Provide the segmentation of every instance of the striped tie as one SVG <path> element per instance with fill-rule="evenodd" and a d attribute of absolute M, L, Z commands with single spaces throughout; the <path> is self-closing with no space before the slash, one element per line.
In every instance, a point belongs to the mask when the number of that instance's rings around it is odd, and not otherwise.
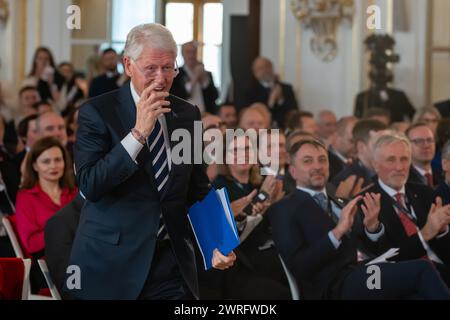
<path fill-rule="evenodd" d="M 148 142 L 150 153 L 152 160 L 152 167 L 158 192 L 162 193 L 161 192 L 167 182 L 169 175 L 169 168 L 168 163 L 167 152 L 164 139 L 164 135 L 162 127 L 158 119 L 155 123 L 155 126 L 152 132 L 148 138 Z"/>
<path fill-rule="evenodd" d="M 152 167 L 158 192 L 161 194 L 166 183 L 167 183 L 169 176 L 169 167 L 166 147 L 165 145 L 164 134 L 163 129 L 158 119 L 155 123 L 155 127 L 148 138 L 148 144 L 152 161 Z M 157 239 L 162 240 L 166 237 L 167 233 L 164 223 L 162 214 L 160 214 L 159 229 L 158 228 Z"/>

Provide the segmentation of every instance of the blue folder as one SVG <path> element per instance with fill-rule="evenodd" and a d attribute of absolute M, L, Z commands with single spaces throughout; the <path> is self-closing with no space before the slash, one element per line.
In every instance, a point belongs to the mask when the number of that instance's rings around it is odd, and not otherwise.
<path fill-rule="evenodd" d="M 208 195 L 201 201 L 194 204 L 188 211 L 188 217 L 195 235 L 199 247 L 202 254 L 205 270 L 211 269 L 212 265 L 213 250 L 217 248 L 222 254 L 227 255 L 240 244 L 239 237 L 226 190 L 225 188 L 218 190 L 212 188 Z"/>

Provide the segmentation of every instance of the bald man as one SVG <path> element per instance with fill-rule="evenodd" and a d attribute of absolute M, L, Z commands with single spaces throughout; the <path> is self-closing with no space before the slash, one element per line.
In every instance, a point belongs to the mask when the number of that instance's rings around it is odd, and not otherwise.
<path fill-rule="evenodd" d="M 272 62 L 268 59 L 264 57 L 257 57 L 252 64 L 252 72 L 257 82 L 247 90 L 247 105 L 257 102 L 263 103 L 268 107 L 272 114 L 272 119 L 280 127 L 284 127 L 285 116 L 289 110 L 298 109 L 298 105 L 292 86 L 288 84 L 280 82 L 278 77 L 274 71 Z"/>
<path fill-rule="evenodd" d="M 216 101 L 218 97 L 218 91 L 214 84 L 211 72 L 206 71 L 202 62 L 198 60 L 197 55 L 198 43 L 193 40 L 182 45 L 182 54 L 184 61 L 184 65 L 179 68 L 179 73 L 175 78 L 170 93 L 188 101 L 199 108 L 200 112 L 208 112 L 214 114 L 217 112 L 217 108 Z"/>

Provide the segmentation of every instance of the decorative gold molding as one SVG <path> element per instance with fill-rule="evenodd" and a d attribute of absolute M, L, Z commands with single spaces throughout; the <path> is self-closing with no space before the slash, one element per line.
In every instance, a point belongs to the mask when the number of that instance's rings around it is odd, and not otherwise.
<path fill-rule="evenodd" d="M 19 6 L 17 23 L 18 25 L 18 33 L 17 31 L 19 42 L 19 57 L 17 61 L 18 69 L 18 74 L 16 77 L 16 87 L 19 88 L 21 84 L 26 77 L 26 61 L 27 39 L 27 19 L 28 21 L 27 12 L 27 0 L 19 0 Z"/>
<path fill-rule="evenodd" d="M 278 51 L 279 57 L 279 70 L 280 78 L 283 79 L 285 78 L 285 59 L 286 37 L 286 1 L 288 0 L 280 0 L 279 11 L 279 53 Z"/>
<path fill-rule="evenodd" d="M 300 95 L 302 86 L 302 74 L 301 76 L 302 68 L 301 70 L 302 47 L 301 42 L 302 44 L 302 30 L 300 22 L 296 21 L 295 35 L 296 39 L 295 43 L 296 61 L 296 77 L 295 86 L 297 94 Z"/>
<path fill-rule="evenodd" d="M 42 13 L 42 1 L 40 0 L 35 0 L 35 4 L 34 5 L 36 10 L 35 29 L 34 31 L 35 35 L 34 34 L 35 40 L 35 47 L 37 47 L 41 46 L 42 42 L 42 22 L 43 18 Z"/>
<path fill-rule="evenodd" d="M 386 29 L 386 33 L 390 35 L 393 35 L 394 33 L 394 0 L 387 0 L 387 14 Z"/>
<path fill-rule="evenodd" d="M 312 29 L 313 33 L 310 42 L 311 51 L 320 59 L 325 62 L 330 62 L 336 58 L 338 49 L 337 38 L 337 34 L 339 26 L 343 21 L 347 21 L 352 24 L 354 12 L 354 0 L 292 0 L 290 2 L 291 10 L 295 17 L 302 22 L 305 27 Z"/>
<path fill-rule="evenodd" d="M 432 48 L 434 44 L 433 34 L 434 28 L 433 22 L 434 0 L 430 0 L 426 2 L 427 18 L 426 44 L 426 54 L 425 77 L 425 105 L 428 105 L 432 103 L 432 71 L 433 63 L 432 65 L 433 52 Z"/>

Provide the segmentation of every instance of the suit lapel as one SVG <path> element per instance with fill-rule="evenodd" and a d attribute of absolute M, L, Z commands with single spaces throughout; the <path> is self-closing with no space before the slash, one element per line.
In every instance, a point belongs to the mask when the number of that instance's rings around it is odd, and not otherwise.
<path fill-rule="evenodd" d="M 419 199 L 419 195 L 408 187 L 408 184 L 406 187 L 406 195 L 409 202 L 412 207 L 417 218 L 417 226 L 420 228 L 424 226 L 426 222 L 427 216 L 427 212 L 423 212 L 423 204 Z"/>
<path fill-rule="evenodd" d="M 121 127 L 122 127 L 120 131 L 123 132 L 122 138 L 126 136 L 131 130 L 134 126 L 136 121 L 136 106 L 132 97 L 131 92 L 130 85 L 128 84 L 123 86 L 119 91 L 119 104 L 116 105 L 117 118 L 120 119 Z M 141 151 L 137 156 L 136 160 L 143 168 L 150 178 L 153 187 L 156 191 L 156 185 L 152 168 L 152 163 L 149 151 L 147 146 L 144 146 Z"/>

